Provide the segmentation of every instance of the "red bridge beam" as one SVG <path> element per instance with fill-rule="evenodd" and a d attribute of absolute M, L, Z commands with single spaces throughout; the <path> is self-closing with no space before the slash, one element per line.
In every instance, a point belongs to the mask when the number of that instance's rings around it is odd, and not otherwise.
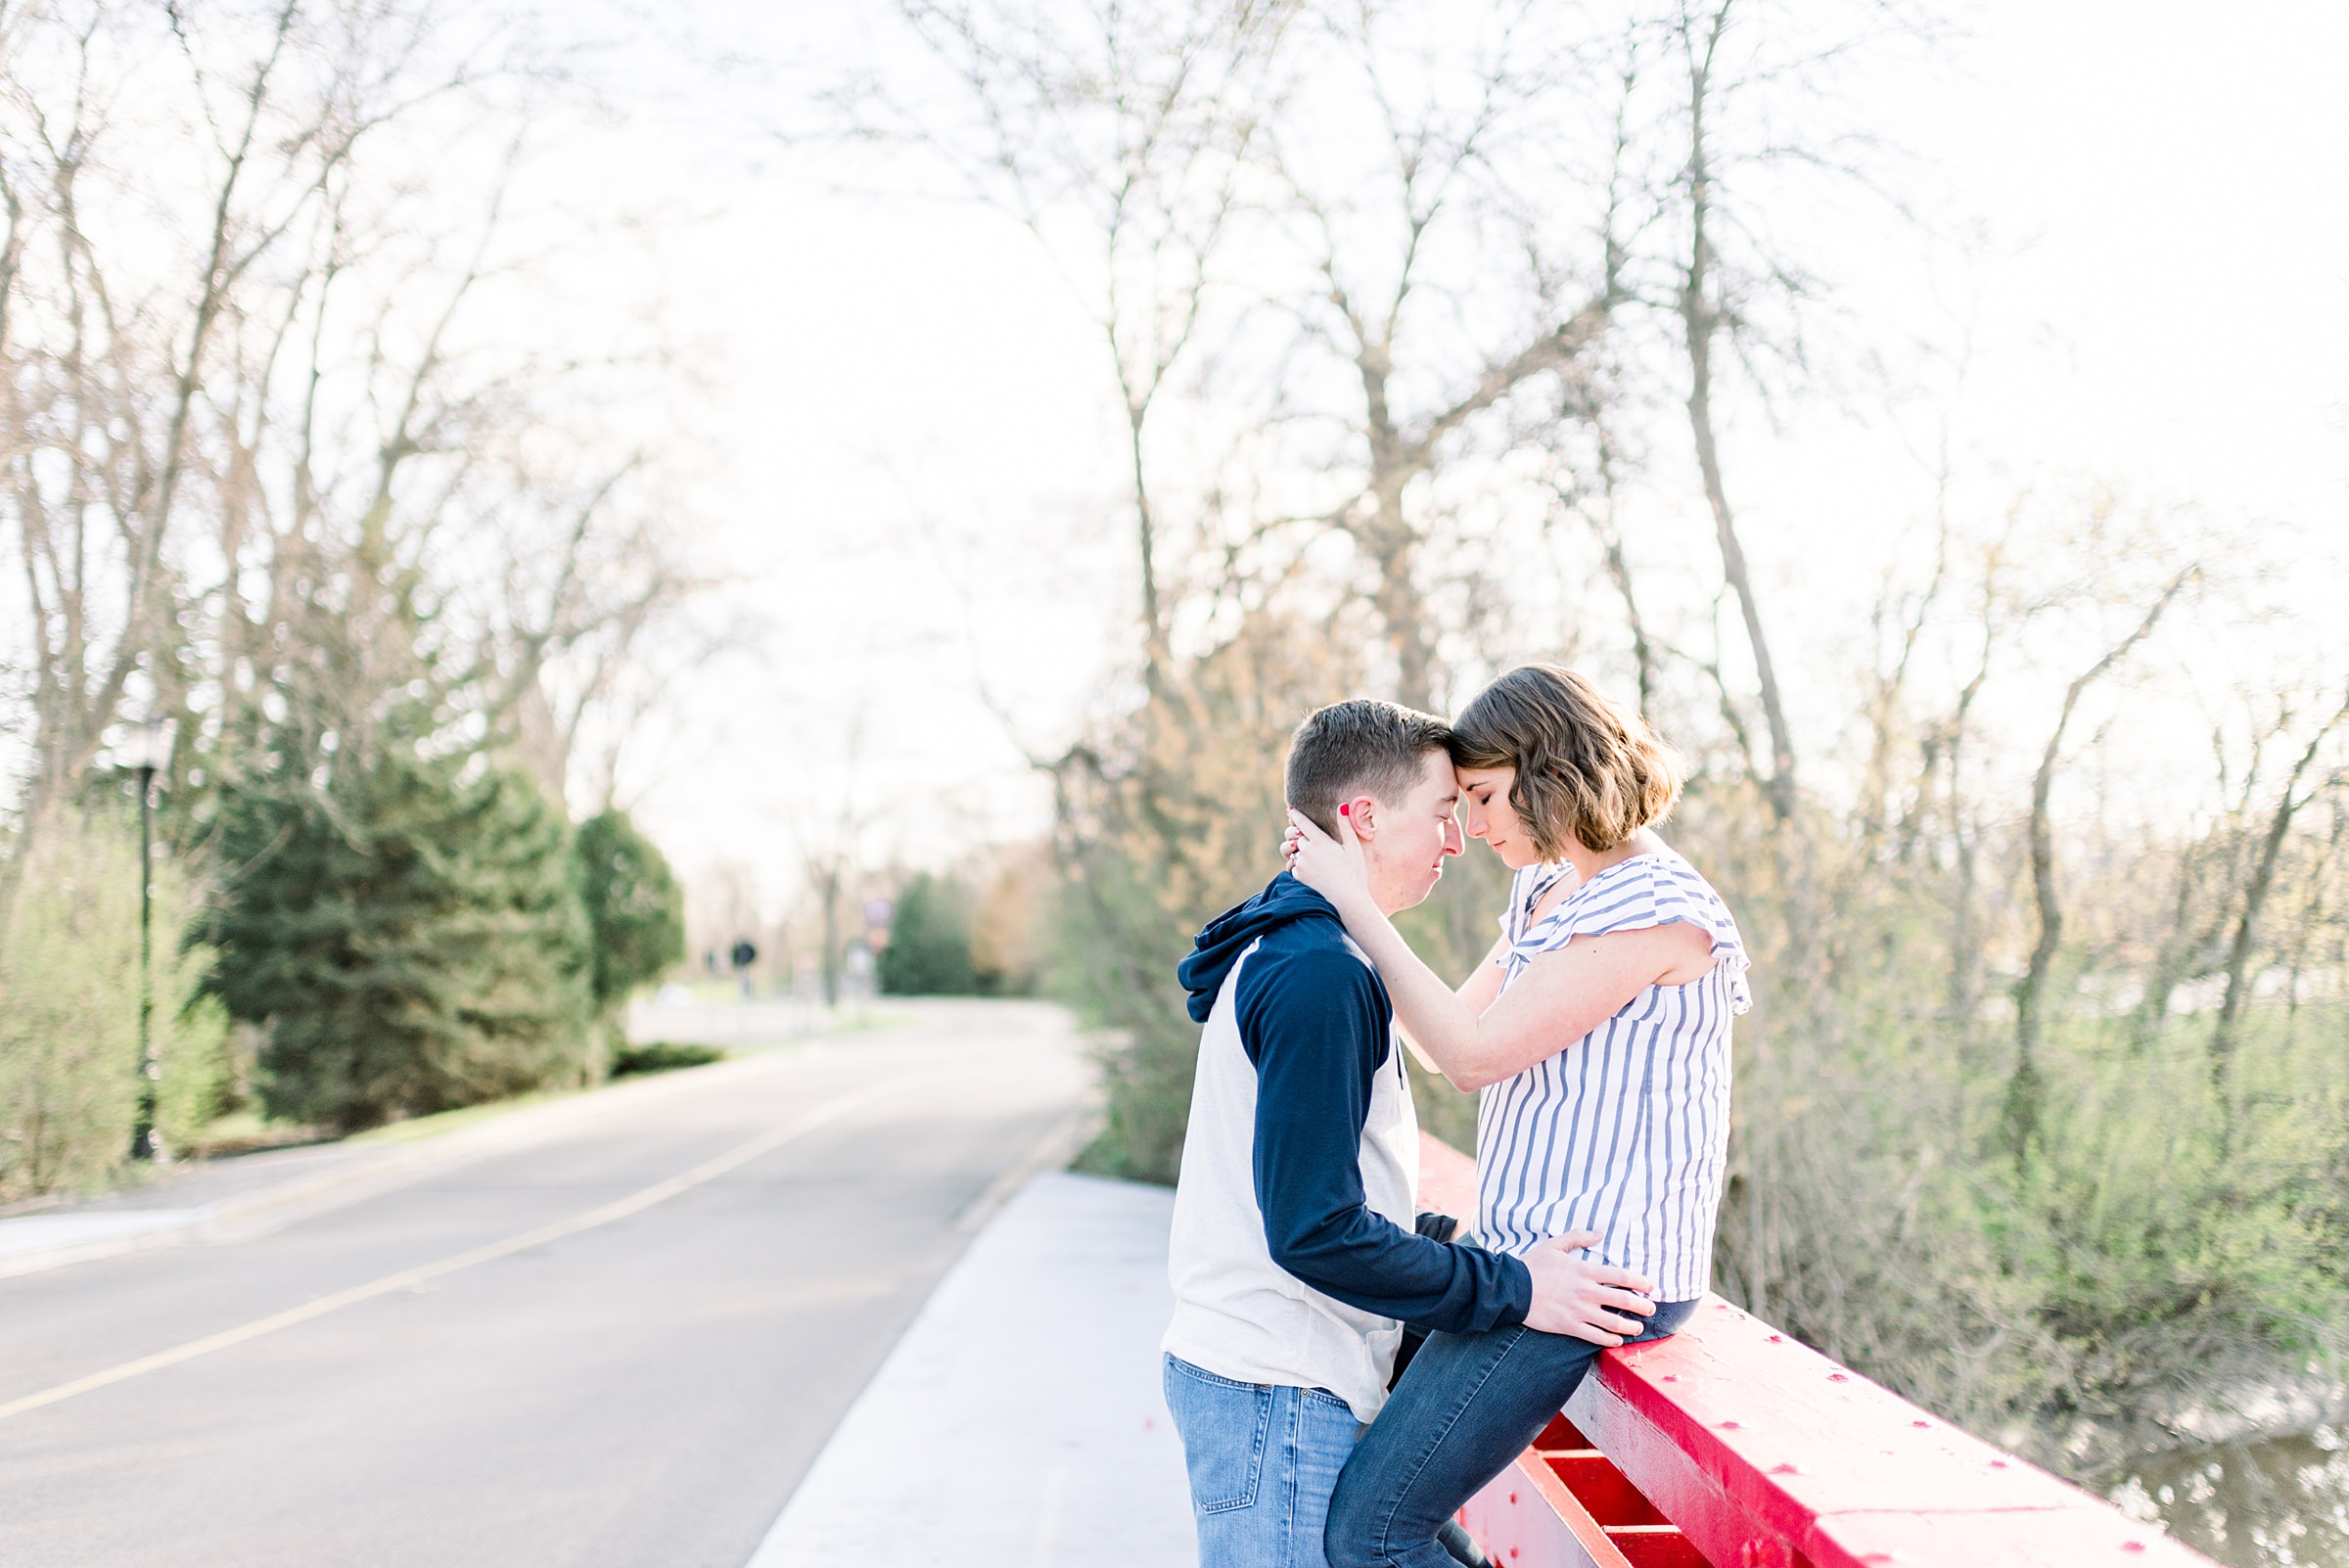
<path fill-rule="evenodd" d="M 2052 1475 L 1981 1442 L 1711 1295 L 1687 1324 L 1668 1340 L 1606 1352 L 1559 1420 L 1460 1514 L 1465 1525 L 1505 1568 L 2213 1568 L 2210 1560 Z M 1468 1218 L 1474 1215 L 1474 1162 L 1432 1138 L 1423 1138 L 1419 1206 Z"/>

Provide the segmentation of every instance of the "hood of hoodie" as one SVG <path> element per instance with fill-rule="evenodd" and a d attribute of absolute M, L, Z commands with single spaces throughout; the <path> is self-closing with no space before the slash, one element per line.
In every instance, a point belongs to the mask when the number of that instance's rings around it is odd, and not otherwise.
<path fill-rule="evenodd" d="M 1333 904 L 1284 871 L 1259 894 L 1211 920 L 1196 936 L 1192 952 L 1179 963 L 1176 976 L 1188 993 L 1187 1009 L 1194 1022 L 1205 1023 L 1229 971 L 1252 943 L 1268 931 L 1299 921 L 1324 919 L 1344 929 Z"/>

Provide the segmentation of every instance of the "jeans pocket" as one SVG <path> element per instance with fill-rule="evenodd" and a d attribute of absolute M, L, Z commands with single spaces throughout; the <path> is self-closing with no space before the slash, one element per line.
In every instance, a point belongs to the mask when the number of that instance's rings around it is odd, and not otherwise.
<path fill-rule="evenodd" d="M 1183 1444 L 1190 1490 L 1195 1508 L 1204 1515 L 1252 1507 L 1259 1492 L 1274 1401 L 1274 1388 L 1219 1377 L 1171 1355 L 1166 1358 L 1165 1386 L 1169 1408 Z"/>

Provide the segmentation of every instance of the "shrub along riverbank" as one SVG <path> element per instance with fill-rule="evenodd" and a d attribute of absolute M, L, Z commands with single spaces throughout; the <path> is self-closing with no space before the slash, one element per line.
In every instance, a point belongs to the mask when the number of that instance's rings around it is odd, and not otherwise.
<path fill-rule="evenodd" d="M 2166 843 L 2072 838 L 2061 847 L 2061 939 L 2042 954 L 2029 826 L 1917 789 L 1899 811 L 1839 816 L 1812 804 L 1780 821 L 1761 789 L 1700 765 L 1669 838 L 1724 888 L 1755 954 L 1756 1009 L 1738 1025 L 1732 1169 L 1716 1250 L 1716 1289 L 1798 1336 L 1972 1429 L 2094 1485 L 2140 1456 L 2188 1443 L 2230 1407 L 2255 1412 L 2237 1427 L 2308 1422 L 2306 1401 L 2281 1416 L 2264 1395 L 2276 1386 L 2335 1387 L 2349 1345 L 2349 1080 L 2344 1079 L 2342 819 L 2282 834 L 2248 940 L 2239 938 L 2276 814 L 2255 800 Z M 1236 646 L 1193 669 L 1188 699 L 1217 721 L 1146 709 L 1121 739 L 1122 766 L 1063 780 L 1057 986 L 1102 1032 L 1109 1116 L 1091 1169 L 1169 1181 L 1178 1163 L 1196 1038 L 1172 973 L 1200 920 L 1254 891 L 1277 869 L 1278 767 L 1289 725 L 1326 689 L 1311 669 Z M 1456 978 L 1485 950 L 1506 883 L 1490 852 L 1472 844 L 1430 902 L 1402 921 L 1420 951 Z M 1474 1148 L 1473 1098 L 1419 1079 L 1422 1124 L 1458 1147 Z M 1294 687 L 1266 689 L 1259 675 L 1297 669 Z"/>

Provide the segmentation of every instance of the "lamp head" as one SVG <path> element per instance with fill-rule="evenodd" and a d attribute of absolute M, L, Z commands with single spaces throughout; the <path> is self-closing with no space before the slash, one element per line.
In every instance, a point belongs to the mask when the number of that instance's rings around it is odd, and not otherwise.
<path fill-rule="evenodd" d="M 176 736 L 177 720 L 169 715 L 133 721 L 125 725 L 123 739 L 115 752 L 116 765 L 145 772 L 161 772 L 167 769 Z"/>

